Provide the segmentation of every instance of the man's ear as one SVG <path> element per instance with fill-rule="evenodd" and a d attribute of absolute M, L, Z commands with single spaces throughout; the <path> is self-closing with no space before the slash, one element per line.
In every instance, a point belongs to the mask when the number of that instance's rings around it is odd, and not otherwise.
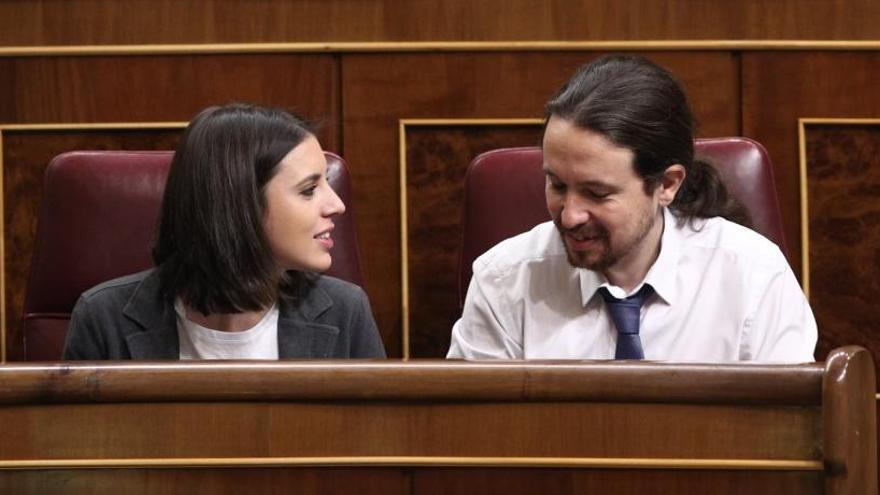
<path fill-rule="evenodd" d="M 672 203 L 675 198 L 676 194 L 684 182 L 686 175 L 686 169 L 680 164 L 673 164 L 666 168 L 657 189 L 658 198 L 661 205 L 666 206 Z"/>

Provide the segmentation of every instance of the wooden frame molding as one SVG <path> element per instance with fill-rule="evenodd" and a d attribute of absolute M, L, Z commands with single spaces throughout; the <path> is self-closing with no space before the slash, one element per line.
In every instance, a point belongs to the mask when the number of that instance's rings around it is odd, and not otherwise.
<path fill-rule="evenodd" d="M 543 41 L 442 41 L 420 42 L 411 41 L 391 42 L 252 43 L 104 45 L 42 46 L 22 46 L 0 47 L 0 57 L 76 56 L 107 55 L 207 54 L 264 53 L 377 53 L 410 52 L 514 51 L 547 51 L 694 50 L 880 50 L 880 41 L 840 40 L 687 40 Z"/>
<path fill-rule="evenodd" d="M 4 152 L 4 133 L 11 132 L 67 131 L 88 130 L 126 130 L 149 129 L 184 129 L 188 122 L 115 122 L 113 123 L 66 123 L 48 124 L 44 123 L 36 124 L 0 124 L 0 226 L 5 233 L 5 211 L 4 180 L 3 173 L 5 169 Z M 0 363 L 5 363 L 7 358 L 6 341 L 7 337 L 6 278 L 5 250 L 5 236 L 0 236 Z"/>
<path fill-rule="evenodd" d="M 508 126 L 516 126 L 539 125 L 543 124 L 543 119 L 537 118 L 485 118 L 439 119 L 399 119 L 399 159 L 400 219 L 401 275 L 401 307 L 402 329 L 402 356 L 405 361 L 410 358 L 410 334 L 409 299 L 408 222 L 407 208 L 408 200 L 406 187 L 407 183 L 407 159 L 406 155 L 407 145 L 407 138 L 406 134 L 408 126 Z"/>
<path fill-rule="evenodd" d="M 278 457 L 250 458 L 104 459 L 1 460 L 0 469 L 26 470 L 31 469 L 145 468 L 239 467 L 289 467 L 294 466 L 329 467 L 351 466 L 366 467 L 396 466 L 415 467 L 506 467 L 641 469 L 735 470 L 800 471 L 823 471 L 823 462 L 816 460 L 711 459 L 611 458 L 547 457 L 454 457 L 432 456 L 353 456 L 349 457 Z"/>

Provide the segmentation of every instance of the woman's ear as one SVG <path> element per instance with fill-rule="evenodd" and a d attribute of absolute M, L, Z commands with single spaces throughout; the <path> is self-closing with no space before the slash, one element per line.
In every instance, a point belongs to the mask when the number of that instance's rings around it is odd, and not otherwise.
<path fill-rule="evenodd" d="M 687 174 L 685 168 L 680 164 L 673 164 L 666 168 L 656 191 L 659 201 L 662 206 L 667 206 L 672 203 L 675 198 L 677 192 L 683 183 Z"/>

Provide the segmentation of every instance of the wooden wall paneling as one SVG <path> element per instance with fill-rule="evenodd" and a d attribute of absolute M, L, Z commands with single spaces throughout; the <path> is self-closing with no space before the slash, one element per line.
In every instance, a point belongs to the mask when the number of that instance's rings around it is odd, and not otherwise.
<path fill-rule="evenodd" d="M 340 133 L 338 120 L 339 102 L 339 76 L 338 57 L 327 54 L 248 54 L 242 55 L 66 56 L 0 58 L 0 73 L 9 71 L 1 81 L 10 85 L 2 88 L 3 98 L 13 103 L 0 106 L 0 124 L 145 122 L 189 121 L 196 113 L 208 106 L 239 102 L 281 107 L 324 122 L 318 133 L 319 139 L 327 150 L 338 150 Z"/>
<path fill-rule="evenodd" d="M 367 2 L 337 0 L 318 2 L 289 2 L 282 0 L 231 3 L 221 0 L 157 0 L 153 2 L 101 0 L 19 0 L 0 3 L 0 45 L 77 45 L 110 44 L 287 42 L 295 41 L 510 40 L 791 39 L 832 39 L 870 40 L 880 38 L 880 29 L 875 21 L 880 15 L 880 6 L 871 0 L 837 0 L 817 2 L 744 0 L 739 2 L 672 0 L 664 2 L 593 0 L 587 2 L 516 0 L 447 0 L 443 2 L 390 0 Z"/>
<path fill-rule="evenodd" d="M 462 468 L 342 468 L 186 469 L 38 470 L 5 472 L 0 477 L 0 489 L 7 493 L 30 494 L 117 494 L 122 487 L 131 495 L 154 493 L 202 493 L 238 495 L 245 486 L 250 493 L 271 494 L 331 494 L 336 493 L 423 495 L 482 494 L 531 495 L 537 493 L 572 495 L 588 493 L 612 493 L 619 495 L 706 493 L 709 486 L 713 495 L 740 494 L 806 495 L 822 493 L 822 474 L 818 472 L 780 472 L 723 470 L 694 472 L 688 470 L 646 471 L 626 469 L 605 471 L 568 469 Z"/>
<path fill-rule="evenodd" d="M 508 495 L 544 493 L 562 494 L 609 493 L 620 495 L 702 493 L 723 494 L 762 493 L 802 495 L 822 492 L 822 475 L 814 472 L 790 472 L 783 475 L 779 473 L 752 471 L 707 471 L 695 472 L 686 470 L 666 471 L 645 471 L 625 469 L 611 471 L 546 469 L 529 471 L 510 469 L 457 469 L 449 468 L 442 470 L 414 470 L 413 475 L 413 492 L 422 495 L 441 495 L 463 493 L 503 493 Z"/>
<path fill-rule="evenodd" d="M 400 247 L 399 166 L 399 120 L 414 118 L 539 118 L 543 116 L 543 104 L 580 65 L 602 54 L 597 52 L 563 53 L 506 52 L 498 53 L 362 54 L 342 55 L 343 122 L 345 158 L 351 167 L 359 215 L 358 231 L 369 295 L 390 356 L 402 356 Z M 726 52 L 654 52 L 645 54 L 678 75 L 688 91 L 704 136 L 738 135 L 740 131 L 739 114 L 738 57 Z M 457 157 L 447 166 L 459 169 L 465 167 L 472 157 Z M 438 351 L 413 349 L 413 355 L 433 355 Z"/>
<path fill-rule="evenodd" d="M 30 269 L 45 168 L 54 156 L 70 150 L 96 149 L 162 150 L 175 148 L 181 131 L 177 128 L 111 129 L 71 128 L 66 129 L 46 130 L 0 130 L 2 137 L 2 163 L 3 238 L 4 254 L 2 275 L 5 291 L 4 335 L 6 344 L 6 359 L 14 361 L 23 359 L 22 320 L 25 292 Z"/>
<path fill-rule="evenodd" d="M 405 140 L 406 163 L 402 164 L 401 170 L 406 176 L 406 206 L 407 232 L 405 241 L 408 254 L 408 277 L 409 293 L 405 295 L 407 299 L 408 315 L 404 315 L 404 330 L 408 335 L 412 357 L 444 357 L 449 347 L 450 329 L 461 313 L 458 298 L 458 267 L 462 234 L 462 223 L 465 172 L 470 161 L 479 154 L 492 149 L 514 146 L 539 146 L 542 138 L 542 122 L 521 124 L 482 123 L 464 120 L 457 124 L 452 121 L 440 125 L 404 123 L 404 131 L 401 135 Z"/>
<path fill-rule="evenodd" d="M 880 321 L 880 308 L 876 303 L 880 298 L 880 190 L 880 118 L 870 123 L 837 122 L 824 120 L 802 121 L 804 161 L 801 165 L 805 174 L 808 203 L 804 227 L 808 233 L 806 253 L 811 304 L 818 318 L 821 336 L 818 353 L 823 356 L 839 342 L 864 346 L 875 356 L 875 365 L 880 365 L 880 342 L 874 322 Z"/>
<path fill-rule="evenodd" d="M 0 455 L 0 460 L 102 459 L 136 462 L 140 459 L 173 459 L 179 466 L 198 463 L 198 459 L 214 459 L 231 464 L 250 458 L 263 458 L 268 465 L 273 458 L 332 458 L 385 456 L 536 459 L 551 463 L 553 458 L 582 459 L 675 459 L 807 461 L 822 458 L 814 442 L 821 430 L 820 408 L 734 405 L 598 403 L 543 401 L 536 403 L 473 401 L 462 403 L 436 403 L 415 399 L 416 408 L 395 402 L 381 405 L 369 400 L 304 404 L 297 401 L 197 402 L 142 402 L 111 404 L 64 404 L 47 407 L 26 406 L 0 407 L 3 424 L 17 426 L 1 433 L 7 446 Z M 541 428 L 535 419 L 550 417 L 569 428 Z M 603 441 L 596 441 L 598 424 L 604 430 Z M 515 435 L 506 435 L 513 426 L 522 429 Z M 712 442 L 705 442 L 704 433 L 712 431 Z M 87 425 L 72 433 L 75 424 Z M 344 437 L 337 432 L 352 430 Z"/>
<path fill-rule="evenodd" d="M 323 494 L 410 495 L 408 473 L 396 468 L 318 468 L 285 469 L 271 468 L 247 469 L 195 469 L 161 468 L 157 469 L 40 470 L 29 470 L 3 473 L 0 477 L 0 490 L 4 493 L 35 494 L 99 494 L 114 495 L 123 490 L 127 495 L 137 495 L 155 493 L 208 493 L 218 495 L 237 495 L 243 492 L 276 495 L 294 493 L 306 495 Z"/>
<path fill-rule="evenodd" d="M 743 52 L 742 76 L 743 86 L 743 134 L 764 144 L 773 160 L 777 187 L 789 248 L 790 260 L 798 260 L 802 249 L 801 236 L 799 165 L 798 146 L 798 118 L 867 118 L 880 116 L 880 93 L 874 90 L 880 78 L 880 52 L 845 52 Z M 834 316 L 824 309 L 825 302 L 816 300 L 812 298 L 814 312 L 818 322 L 820 336 L 816 354 L 817 359 L 824 359 L 829 350 L 844 343 L 864 342 L 862 331 L 853 332 L 851 323 L 838 328 Z M 838 278 L 834 285 L 855 283 L 858 279 L 844 278 L 850 265 L 854 271 L 873 270 L 872 266 L 853 266 L 854 259 L 837 256 L 840 266 L 824 267 Z M 833 314 L 864 315 L 855 298 L 839 301 L 846 306 L 837 308 Z M 828 199 L 842 193 L 841 184 L 833 182 L 826 183 L 832 189 L 821 194 Z M 870 243 L 861 242 L 854 248 L 861 251 L 875 249 Z M 876 208 L 878 196 L 859 195 Z M 871 326 L 871 320 L 858 320 L 857 325 L 862 328 Z M 871 287 L 851 287 L 851 291 L 870 291 Z M 792 266 L 799 275 L 801 263 L 795 261 Z M 875 159 L 870 165 L 872 170 L 878 166 Z M 811 291 L 821 290 L 811 283 Z M 867 344 L 876 351 L 876 344 Z M 875 363 L 880 356 L 874 353 Z M 820 217 L 823 212 L 815 211 Z"/>

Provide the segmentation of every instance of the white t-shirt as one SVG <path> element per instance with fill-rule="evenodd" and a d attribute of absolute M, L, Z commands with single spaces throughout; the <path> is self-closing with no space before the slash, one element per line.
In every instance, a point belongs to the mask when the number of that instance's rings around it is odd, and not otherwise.
<path fill-rule="evenodd" d="M 646 359 L 699 362 L 759 361 L 764 362 L 812 362 L 817 338 L 816 322 L 800 286 L 779 248 L 758 233 L 721 218 L 699 220 L 694 227 L 679 220 L 666 208 L 660 254 L 643 281 L 656 290 L 641 309 L 640 335 Z M 597 289 L 606 285 L 614 296 L 623 296 L 623 289 L 611 286 L 601 273 L 569 265 L 562 240 L 552 222 L 547 222 L 497 245 L 476 260 L 463 312 L 453 328 L 449 358 L 576 359 L 614 359 L 617 332 Z"/>
<path fill-rule="evenodd" d="M 180 346 L 180 360 L 211 359 L 257 359 L 278 360 L 278 326 L 279 310 L 275 304 L 256 325 L 249 329 L 238 332 L 218 331 L 201 326 L 187 319 L 184 305 L 178 297 L 175 303 L 175 309 L 177 316 L 177 328 Z"/>

